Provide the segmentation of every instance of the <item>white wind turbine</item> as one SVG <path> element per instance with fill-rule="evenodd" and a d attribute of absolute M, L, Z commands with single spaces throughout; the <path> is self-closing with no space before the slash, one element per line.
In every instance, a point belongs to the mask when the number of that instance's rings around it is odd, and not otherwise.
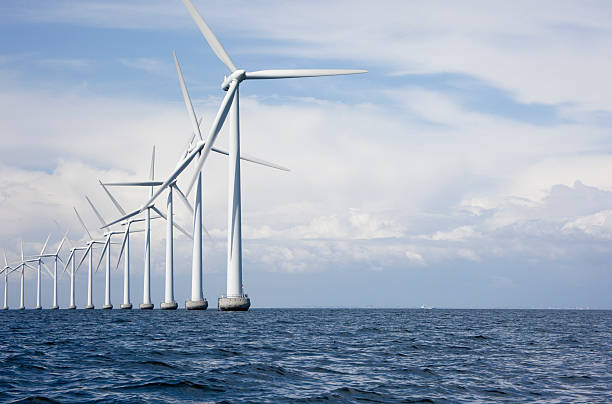
<path fill-rule="evenodd" d="M 76 215 L 79 221 L 83 227 L 86 233 L 89 237 L 89 241 L 87 243 L 87 247 L 80 261 L 76 267 L 73 272 L 78 270 L 85 259 L 88 258 L 88 277 L 87 300 L 87 304 L 84 309 L 94 309 L 95 307 L 93 304 L 93 250 L 96 245 L 104 245 L 105 241 L 95 240 L 89 231 L 81 217 L 75 207 L 73 207 Z"/>
<path fill-rule="evenodd" d="M 43 264 L 42 257 L 44 256 L 44 252 L 49 241 L 51 234 L 49 234 L 44 244 L 40 254 L 38 256 L 30 257 L 24 262 L 37 262 L 37 269 L 36 267 L 37 275 L 37 301 L 35 309 L 39 310 L 42 309 L 41 302 L 41 272 Z M 49 270 L 49 274 L 52 275 Z M 44 268 L 48 271 L 46 267 Z"/>
<path fill-rule="evenodd" d="M 20 244 L 21 256 L 21 260 L 19 264 L 13 269 L 15 270 L 20 269 L 20 303 L 19 310 L 25 310 L 24 297 L 24 270 L 26 266 L 32 270 L 36 270 L 36 268 L 28 264 L 28 262 L 33 262 L 38 260 L 34 259 L 26 259 L 24 255 L 23 248 L 23 241 L 21 240 Z"/>
<path fill-rule="evenodd" d="M 3 268 L 0 272 L 4 274 L 4 304 L 2 309 L 4 310 L 8 310 L 8 277 L 9 273 L 13 271 L 13 270 L 9 264 L 7 258 L 6 251 L 5 249 L 3 250 L 4 256 L 5 265 Z"/>
<path fill-rule="evenodd" d="M 51 309 L 59 309 L 57 298 L 57 270 L 58 260 L 62 261 L 59 254 L 64 243 L 66 239 L 68 233 L 66 232 L 59 245 L 55 253 L 50 253 L 46 254 L 42 253 L 38 256 L 40 260 L 39 265 L 43 263 L 42 258 L 53 258 L 54 262 L 53 273 L 49 275 L 51 275 L 53 279 L 53 304 Z"/>
<path fill-rule="evenodd" d="M 76 251 L 86 251 L 89 247 L 72 247 L 65 265 L 64 272 L 70 263 L 71 264 L 70 279 L 70 286 L 69 305 L 66 309 L 76 309 L 75 296 L 75 274 L 77 270 L 76 265 Z"/>
<path fill-rule="evenodd" d="M 196 156 L 199 156 L 195 174 L 187 188 L 187 195 L 197 181 L 198 185 L 201 180 L 201 170 L 229 111 L 230 113 L 230 139 L 228 221 L 228 247 L 227 290 L 225 298 L 219 298 L 219 308 L 223 310 L 246 310 L 250 305 L 250 299 L 243 293 L 242 282 L 242 255 L 240 169 L 239 110 L 238 89 L 240 83 L 245 80 L 274 79 L 340 75 L 365 73 L 365 70 L 317 69 L 298 69 L 266 70 L 251 72 L 236 68 L 231 59 L 212 31 L 190 1 L 183 0 L 184 4 L 217 57 L 227 66 L 231 74 L 224 79 L 222 86 L 226 93 L 212 126 L 205 141 L 201 140 L 193 149 L 177 166 L 171 174 L 144 205 L 139 210 L 144 211 L 180 174 Z M 194 113 L 190 112 L 190 118 L 195 132 L 200 133 Z"/>
<path fill-rule="evenodd" d="M 123 302 L 120 307 L 122 309 L 132 309 L 132 305 L 130 299 L 130 233 L 134 232 L 131 228 L 132 223 L 145 221 L 145 219 L 126 219 L 122 224 L 126 227 L 121 244 L 121 247 L 116 268 L 117 269 L 120 263 L 124 250 L 127 252 L 124 260 L 124 275 Z M 98 181 L 120 214 L 125 215 L 126 213 L 114 196 L 110 192 L 106 186 L 100 181 Z"/>

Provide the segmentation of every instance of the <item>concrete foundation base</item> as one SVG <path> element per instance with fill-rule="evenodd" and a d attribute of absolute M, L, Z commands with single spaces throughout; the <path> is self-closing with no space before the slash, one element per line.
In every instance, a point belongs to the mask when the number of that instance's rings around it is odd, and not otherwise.
<path fill-rule="evenodd" d="M 65 308 L 71 310 L 77 309 L 76 308 L 76 306 L 75 305 L 71 305 Z"/>
<path fill-rule="evenodd" d="M 130 303 L 126 304 L 121 304 L 120 307 L 122 309 L 132 309 L 132 304 Z"/>
<path fill-rule="evenodd" d="M 102 309 L 107 310 L 109 310 L 113 308 L 113 305 L 111 304 L 106 305 L 106 304 L 102 306 Z"/>
<path fill-rule="evenodd" d="M 250 306 L 250 299 L 245 296 L 243 297 L 220 297 L 218 300 L 218 309 L 222 311 L 247 311 Z"/>
<path fill-rule="evenodd" d="M 185 304 L 185 308 L 188 310 L 206 310 L 208 306 L 208 303 L 206 299 L 202 299 L 204 300 L 194 301 L 186 301 Z"/>
<path fill-rule="evenodd" d="M 33 309 L 36 310 L 42 310 L 42 307 L 41 306 L 37 306 Z"/>
<path fill-rule="evenodd" d="M 152 310 L 154 307 L 155 306 L 151 303 L 142 303 L 144 304 L 140 304 L 139 308 L 142 310 Z"/>
<path fill-rule="evenodd" d="M 52 306 L 51 308 L 52 310 L 56 310 L 59 309 L 59 306 Z"/>
<path fill-rule="evenodd" d="M 92 303 L 91 305 L 87 305 L 83 308 L 90 310 L 94 309 L 95 307 Z"/>
<path fill-rule="evenodd" d="M 160 309 L 165 310 L 175 310 L 178 308 L 178 304 L 175 302 L 162 302 L 160 305 Z"/>
<path fill-rule="evenodd" d="M 17 309 L 20 310 L 25 310 L 25 307 L 23 306 L 21 306 Z"/>
<path fill-rule="evenodd" d="M 2 310 L 6 310 L 10 309 L 6 306 L 2 308 Z"/>

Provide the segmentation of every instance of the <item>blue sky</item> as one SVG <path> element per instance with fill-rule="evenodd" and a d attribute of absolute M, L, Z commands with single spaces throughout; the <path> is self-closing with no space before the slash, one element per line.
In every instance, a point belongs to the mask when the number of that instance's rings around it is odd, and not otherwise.
<path fill-rule="evenodd" d="M 367 75 L 313 79 L 248 82 L 241 86 L 242 151 L 292 168 L 289 174 L 243 164 L 244 284 L 256 307 L 334 306 L 393 307 L 577 307 L 612 308 L 612 176 L 612 83 L 607 76 L 612 67 L 612 8 L 605 2 L 514 2 L 507 4 L 473 1 L 455 5 L 443 2 L 291 2 L 199 1 L 194 2 L 237 65 L 248 70 L 271 68 L 365 68 Z M 93 228 L 96 223 L 82 196 L 89 194 L 109 219 L 117 214 L 95 181 L 144 178 L 152 145 L 158 148 L 158 179 L 170 171 L 191 133 L 172 61 L 172 49 L 177 51 L 196 110 L 209 125 L 223 95 L 220 85 L 227 70 L 211 52 L 180 1 L 91 1 L 2 1 L 0 8 L 0 242 L 14 261 L 22 237 L 29 253 L 38 250 L 50 231 L 58 242 L 53 217 L 71 229 L 75 242 L 84 236 L 70 208 L 75 204 Z M 227 167 L 222 157 L 214 157 L 206 164 L 204 221 L 213 239 L 205 239 L 205 294 L 212 303 L 224 290 L 227 184 Z M 177 236 L 177 300 L 182 303 L 189 292 L 190 243 Z M 153 299 L 158 305 L 163 293 L 164 229 L 160 223 L 155 228 Z M 135 235 L 133 298 L 137 303 L 141 292 L 142 241 Z M 142 203 L 145 195 L 121 190 L 117 196 L 129 209 Z M 113 280 L 113 302 L 120 301 L 121 281 L 118 271 Z M 13 307 L 19 291 L 16 277 L 10 279 Z M 102 299 L 103 273 L 97 273 L 97 301 Z M 85 271 L 79 272 L 79 295 L 83 302 Z M 27 296 L 32 301 L 35 280 L 29 273 Z M 176 219 L 188 227 L 188 213 L 179 211 Z M 218 145 L 226 145 L 226 134 L 222 131 Z"/>

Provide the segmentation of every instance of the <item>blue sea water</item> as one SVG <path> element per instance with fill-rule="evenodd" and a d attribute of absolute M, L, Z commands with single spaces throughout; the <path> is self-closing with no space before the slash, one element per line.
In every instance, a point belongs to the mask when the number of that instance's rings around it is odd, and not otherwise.
<path fill-rule="evenodd" d="M 12 402 L 171 402 L 405 402 L 612 402 L 612 311 L 494 310 L 276 309 L 257 309 L 242 313 L 174 311 L 67 311 L 33 310 L 0 312 L 0 402 Z"/>

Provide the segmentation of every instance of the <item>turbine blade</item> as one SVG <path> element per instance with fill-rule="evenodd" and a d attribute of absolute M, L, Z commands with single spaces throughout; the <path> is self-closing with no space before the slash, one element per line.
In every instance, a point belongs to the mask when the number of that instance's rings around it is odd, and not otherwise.
<path fill-rule="evenodd" d="M 53 273 L 51 271 L 48 267 L 47 264 L 43 263 L 45 262 L 41 260 L 42 266 L 45 271 L 46 269 L 46 271 L 49 275 L 49 276 L 53 277 Z"/>
<path fill-rule="evenodd" d="M 78 270 L 83 262 L 87 256 L 88 253 L 92 253 L 93 243 L 91 243 L 87 248 L 84 253 L 82 258 L 77 266 L 75 270 L 75 272 L 78 271 Z"/>
<path fill-rule="evenodd" d="M 74 206 L 73 208 L 76 214 L 79 221 L 83 227 L 90 238 L 90 240 L 93 240 L 93 238 L 91 234 L 87 228 L 84 222 L 80 216 L 78 212 Z"/>
<path fill-rule="evenodd" d="M 129 237 L 130 224 L 132 223 L 128 223 L 125 230 L 119 255 L 118 257 L 117 264 L 115 269 L 117 269 L 119 266 L 123 253 L 126 243 L 128 235 Z M 127 255 L 126 258 L 127 259 L 128 259 Z"/>
<path fill-rule="evenodd" d="M 155 145 L 153 145 L 151 161 L 150 172 L 150 180 L 152 181 L 154 180 L 154 176 L 155 158 Z M 152 186 L 151 185 L 150 194 L 152 196 L 154 191 L 154 187 Z"/>
<path fill-rule="evenodd" d="M 141 211 L 137 209 L 138 210 L 133 211 L 126 215 L 109 223 L 102 227 L 102 229 L 106 228 L 125 220 L 137 215 L 140 213 L 141 213 Z"/>
<path fill-rule="evenodd" d="M 24 261 L 23 243 L 23 240 L 20 240 L 21 256 L 21 260 Z"/>
<path fill-rule="evenodd" d="M 188 237 L 188 238 L 193 239 L 193 236 L 189 233 L 182 227 L 175 222 L 173 222 L 173 226 Z M 160 211 L 159 209 L 154 206 L 151 208 L 162 217 L 166 220 L 167 220 L 167 216 Z"/>
<path fill-rule="evenodd" d="M 197 134 L 200 139 L 202 138 L 199 126 L 188 91 L 186 87 L 180 66 L 175 52 L 173 50 L 173 55 L 178 75 L 184 101 L 191 123 L 193 127 L 193 133 Z"/>
<path fill-rule="evenodd" d="M 183 3 L 192 17 L 211 48 L 216 55 L 228 68 L 232 72 L 237 70 L 231 59 L 223 47 L 205 21 L 193 5 L 190 0 L 183 0 Z"/>
<path fill-rule="evenodd" d="M 245 73 L 245 79 L 277 79 L 292 78 L 313 77 L 328 76 L 345 75 L 366 73 L 367 70 L 334 69 L 333 69 L 277 69 L 273 70 L 264 70 Z"/>
<path fill-rule="evenodd" d="M 64 266 L 64 268 L 63 272 L 65 272 L 70 262 L 74 257 L 75 250 L 73 248 L 70 252 L 69 256 Z"/>
<path fill-rule="evenodd" d="M 195 172 L 187 188 L 186 195 L 189 195 L 197 180 L 198 176 L 211 149 L 230 109 L 233 99 L 236 95 L 238 85 L 238 81 L 232 81 L 222 104 L 222 108 L 219 110 L 212 128 L 204 144 L 197 164 Z"/>
<path fill-rule="evenodd" d="M 5 263 L 5 265 L 8 267 L 9 266 L 6 253 L 6 249 L 4 247 L 3 252 Z"/>
<path fill-rule="evenodd" d="M 192 215 L 193 215 L 193 208 L 187 198 L 184 194 L 176 184 L 176 182 L 173 186 L 175 190 L 176 190 L 180 200 L 181 200 Z"/>
<path fill-rule="evenodd" d="M 51 234 L 49 234 L 45 242 L 41 251 L 40 255 L 43 255 L 46 248 L 48 244 Z"/>
<path fill-rule="evenodd" d="M 105 224 L 105 222 L 103 218 L 99 212 L 95 207 L 90 199 L 86 196 L 85 197 L 89 204 L 91 208 L 97 217 L 103 227 Z"/>
<path fill-rule="evenodd" d="M 62 247 L 67 238 L 68 232 L 67 230 L 63 237 L 56 251 L 55 255 L 59 257 L 58 255 L 61 250 Z"/>
<path fill-rule="evenodd" d="M 107 241 L 104 243 L 104 247 L 101 253 L 100 258 L 95 268 L 96 273 L 97 272 L 102 261 L 103 261 L 105 252 L 106 252 L 108 247 L 110 243 L 111 238 L 110 235 L 107 237 Z"/>
<path fill-rule="evenodd" d="M 208 136 L 206 142 L 198 142 L 198 144 L 181 163 L 177 166 L 173 172 L 164 182 L 144 205 L 140 208 L 139 212 L 142 212 L 150 206 L 154 201 L 184 170 L 194 158 L 197 154 L 201 152 L 201 155 L 198 170 L 201 169 L 206 157 L 210 151 L 210 145 L 212 145 L 223 124 L 235 93 L 238 83 L 234 81 L 230 85 L 215 119 Z"/>
<path fill-rule="evenodd" d="M 152 152 L 151 162 L 150 171 L 150 177 L 151 181 L 154 180 L 154 176 L 155 158 L 155 145 L 153 145 Z"/>
<path fill-rule="evenodd" d="M 133 182 L 126 182 L 104 183 L 100 183 L 104 186 L 158 186 L 163 184 L 163 182 L 161 181 L 135 181 Z"/>
<path fill-rule="evenodd" d="M 54 222 L 60 233 L 60 234 L 64 233 L 64 231 L 57 220 L 54 219 Z M 66 238 L 66 240 L 71 248 L 75 247 L 74 246 L 68 238 Z M 66 237 L 68 233 L 70 231 L 68 230 L 65 231 Z"/>
<path fill-rule="evenodd" d="M 290 169 L 281 166 L 274 163 L 268 162 L 262 159 L 245 154 L 242 154 L 240 157 L 241 160 L 243 160 L 270 167 L 285 171 L 290 171 Z M 217 153 L 222 154 L 228 156 L 229 152 L 223 149 L 213 147 L 211 150 Z"/>
<path fill-rule="evenodd" d="M 99 180 L 98 180 L 101 186 L 115 207 L 119 212 L 121 215 L 125 215 L 126 213 L 122 207 L 112 194 L 105 185 Z"/>

